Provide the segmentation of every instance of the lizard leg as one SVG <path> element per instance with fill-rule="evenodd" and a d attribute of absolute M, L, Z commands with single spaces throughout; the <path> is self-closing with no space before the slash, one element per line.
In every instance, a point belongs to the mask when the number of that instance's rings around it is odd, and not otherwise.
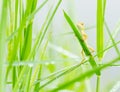
<path fill-rule="evenodd" d="M 93 47 L 88 46 L 90 50 L 92 53 L 96 51 L 92 48 Z"/>
<path fill-rule="evenodd" d="M 83 63 L 85 59 L 85 55 L 83 49 L 81 52 L 82 58 L 82 62 L 80 63 Z"/>

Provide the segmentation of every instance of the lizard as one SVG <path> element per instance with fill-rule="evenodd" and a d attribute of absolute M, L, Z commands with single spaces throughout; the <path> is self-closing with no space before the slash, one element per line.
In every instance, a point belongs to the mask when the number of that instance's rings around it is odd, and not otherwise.
<path fill-rule="evenodd" d="M 94 52 L 94 49 L 90 46 L 88 44 L 88 37 L 86 33 L 85 32 L 85 27 L 83 22 L 79 22 L 77 25 L 77 27 L 81 33 L 82 35 L 82 37 L 84 41 L 87 45 L 90 51 L 93 52 Z M 85 59 L 84 51 L 82 49 L 81 54 L 83 59 Z"/>

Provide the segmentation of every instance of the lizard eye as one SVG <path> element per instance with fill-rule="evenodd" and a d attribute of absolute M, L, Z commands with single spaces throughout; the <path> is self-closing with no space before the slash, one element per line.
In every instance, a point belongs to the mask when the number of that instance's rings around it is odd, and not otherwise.
<path fill-rule="evenodd" d="M 85 23 L 81 23 L 82 27 L 84 24 Z"/>

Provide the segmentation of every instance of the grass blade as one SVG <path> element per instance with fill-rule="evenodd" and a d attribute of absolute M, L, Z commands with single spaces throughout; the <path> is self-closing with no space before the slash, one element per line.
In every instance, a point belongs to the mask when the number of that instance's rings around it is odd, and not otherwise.
<path fill-rule="evenodd" d="M 1 92 L 5 92 L 5 71 L 6 71 L 5 67 L 5 63 L 6 57 L 5 58 L 6 54 L 6 50 L 5 52 L 6 46 L 6 40 L 5 42 L 6 36 L 6 32 L 7 28 L 6 30 L 7 26 L 7 12 L 8 4 L 8 0 L 2 0 L 2 7 L 0 6 L 2 8 L 0 18 L 0 90 Z"/>
<path fill-rule="evenodd" d="M 104 44 L 104 40 L 103 27 L 104 21 L 103 17 L 104 19 L 103 14 L 103 0 L 97 0 L 97 27 L 96 25 L 97 29 L 96 27 L 97 31 L 97 42 L 96 40 L 97 44 L 97 53 L 101 52 L 102 50 L 103 52 Z M 103 58 L 103 53 L 99 53 L 101 54 L 98 54 L 98 57 L 101 62 L 102 56 Z"/>
<path fill-rule="evenodd" d="M 64 12 L 64 16 L 66 20 L 72 29 L 75 35 L 79 41 L 80 45 L 81 45 L 84 52 L 86 56 L 90 57 L 89 58 L 90 65 L 94 68 L 98 66 L 97 65 L 90 51 L 89 50 L 89 49 L 83 39 L 81 34 L 72 21 L 65 11 Z M 96 71 L 96 74 L 99 75 L 100 75 L 100 71 Z"/>

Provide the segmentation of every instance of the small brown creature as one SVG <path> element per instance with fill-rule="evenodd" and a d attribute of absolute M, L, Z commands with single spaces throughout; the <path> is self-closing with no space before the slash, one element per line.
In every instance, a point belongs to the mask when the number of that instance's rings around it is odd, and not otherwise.
<path fill-rule="evenodd" d="M 80 31 L 82 35 L 83 40 L 84 40 L 91 52 L 94 52 L 94 49 L 88 45 L 88 40 L 87 42 L 88 37 L 84 30 L 85 30 L 84 23 L 83 22 L 79 22 L 77 25 L 77 26 Z M 85 58 L 84 51 L 83 50 L 81 51 L 82 57 L 84 60 Z"/>

